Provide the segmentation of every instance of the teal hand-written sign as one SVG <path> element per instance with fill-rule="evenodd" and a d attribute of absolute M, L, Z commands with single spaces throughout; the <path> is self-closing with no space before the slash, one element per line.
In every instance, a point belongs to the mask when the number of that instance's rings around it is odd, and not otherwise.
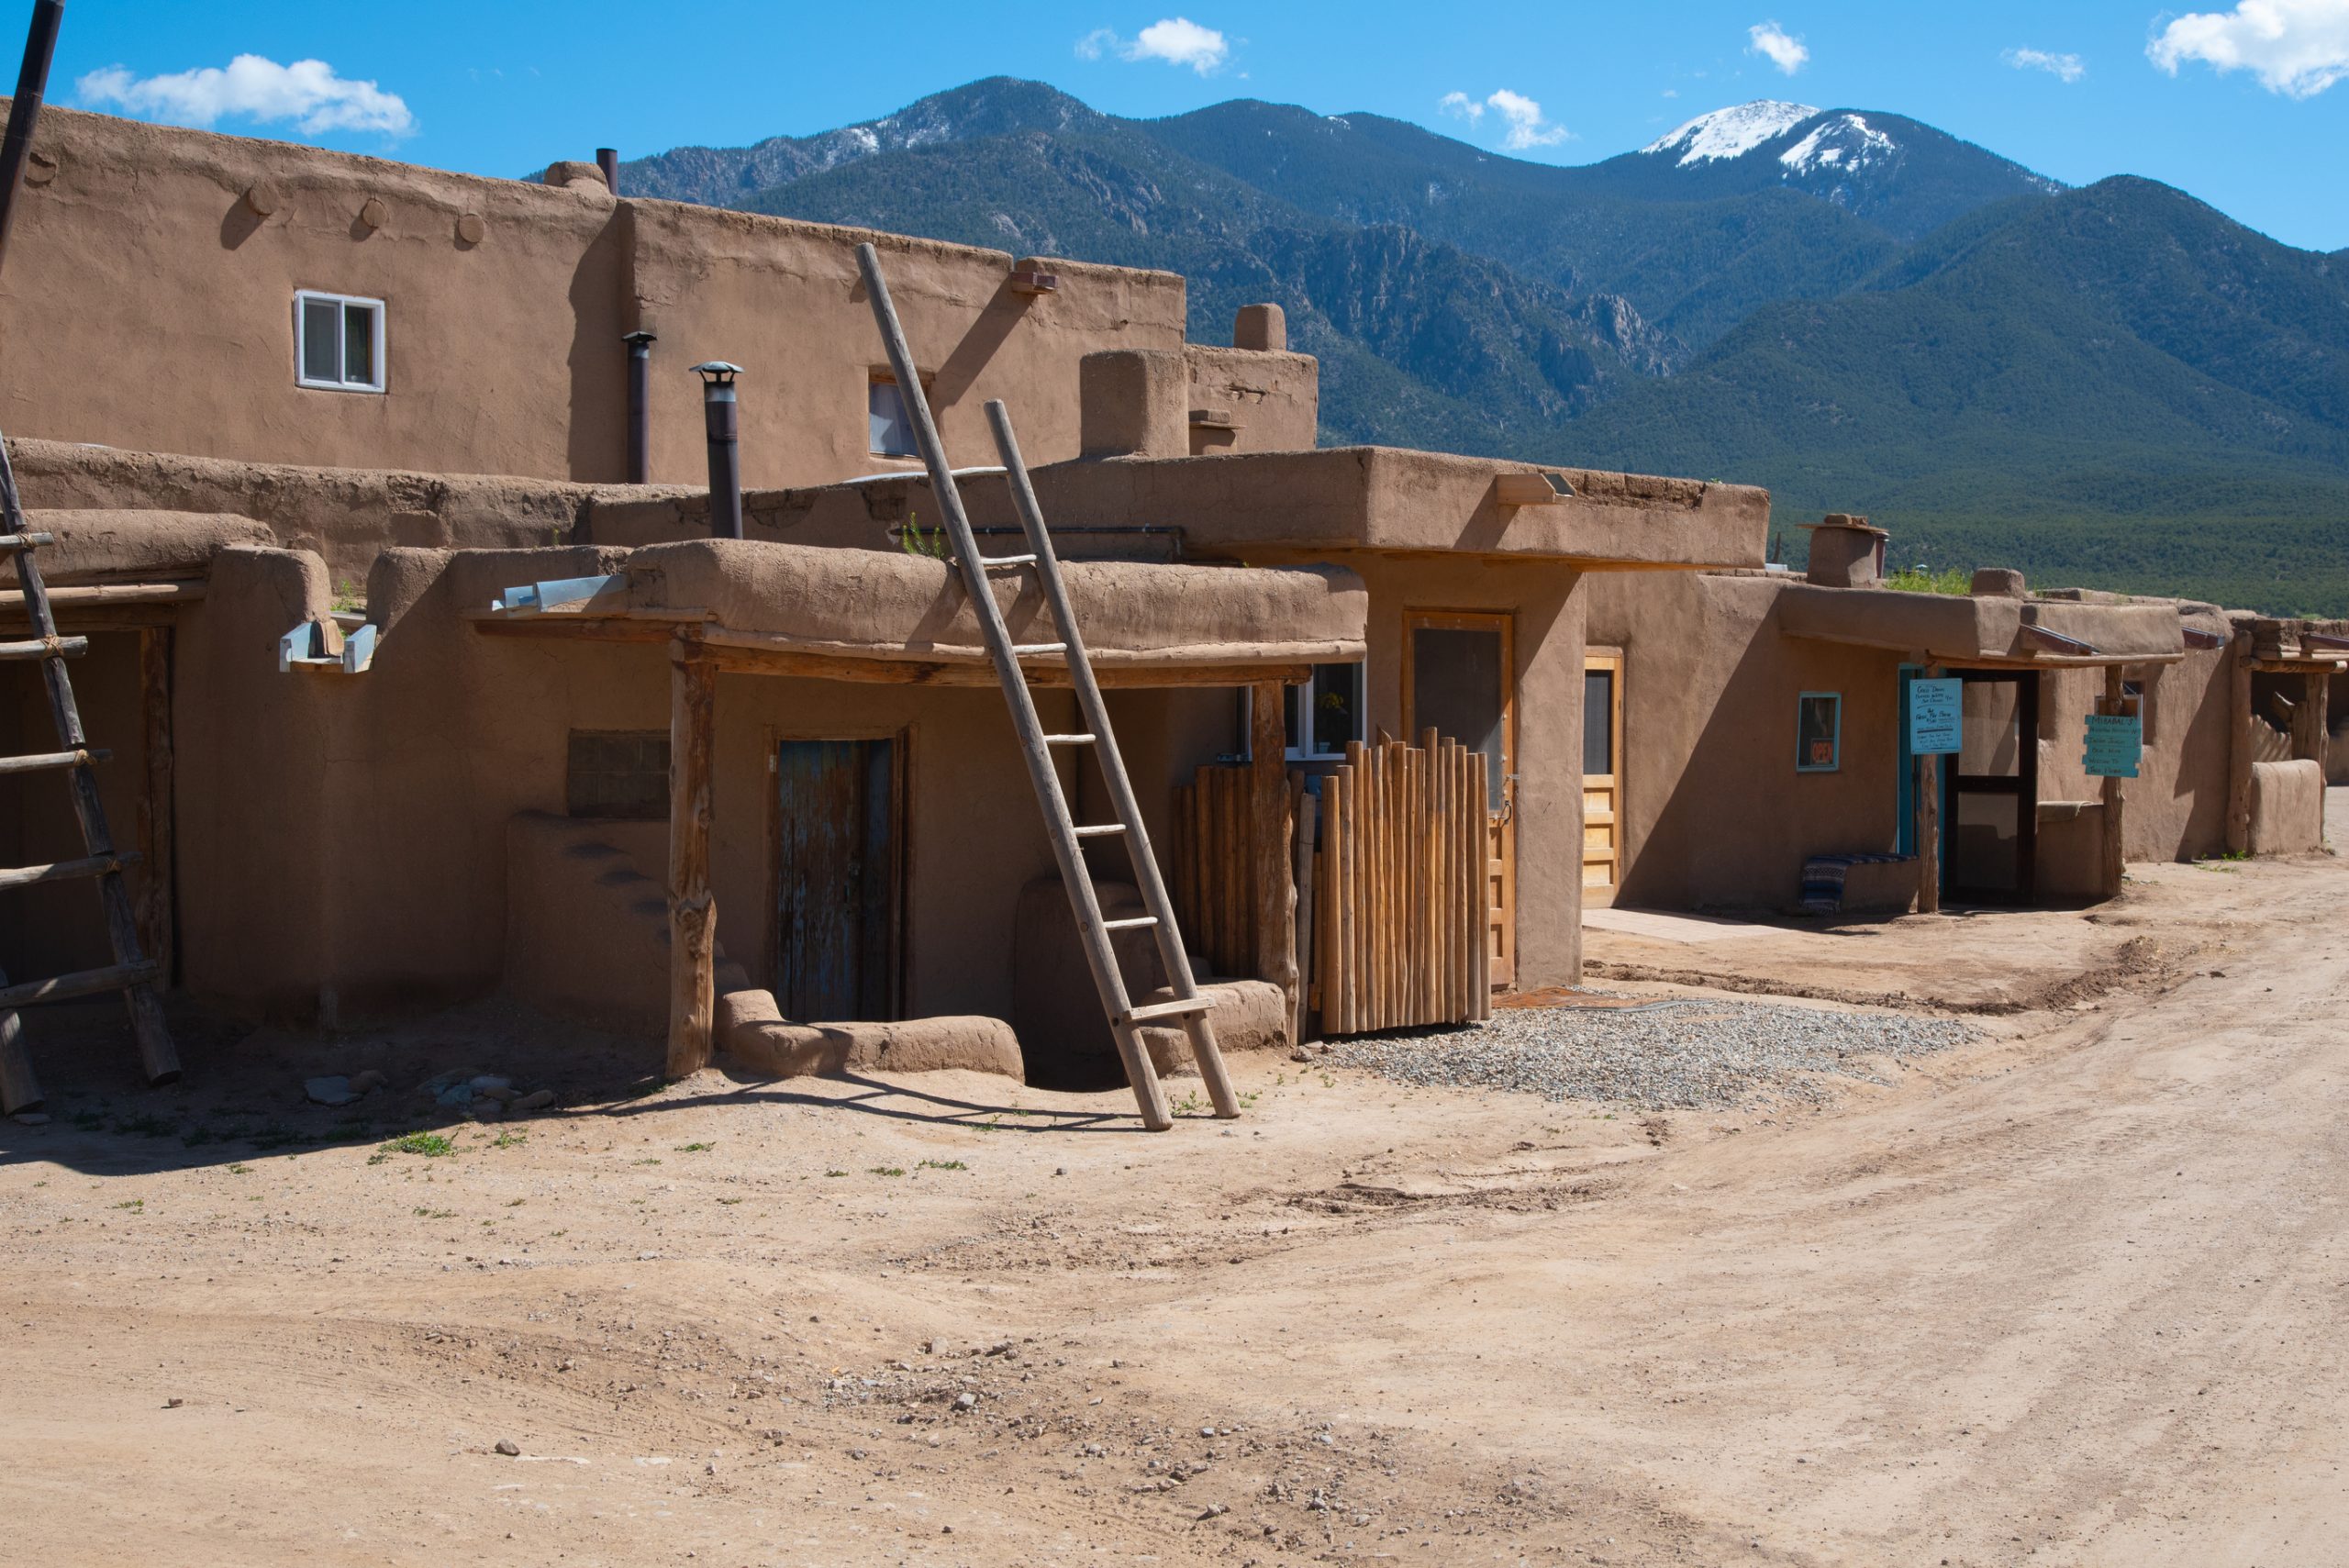
<path fill-rule="evenodd" d="M 1955 753 L 1961 750 L 1963 681 L 1953 678 L 1920 678 L 1909 683 L 1909 751 L 1912 755 L 1933 755 Z"/>
<path fill-rule="evenodd" d="M 2137 716 L 2089 715 L 2086 720 L 2085 772 L 2091 777 L 2136 778 L 2143 748 L 2143 720 Z"/>

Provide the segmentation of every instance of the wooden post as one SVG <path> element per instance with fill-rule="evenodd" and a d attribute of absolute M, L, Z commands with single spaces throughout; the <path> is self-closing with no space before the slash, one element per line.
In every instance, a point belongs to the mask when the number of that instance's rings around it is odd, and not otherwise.
<path fill-rule="evenodd" d="M 1294 870 L 1295 947 L 1299 970 L 1292 1018 L 1293 1044 L 1302 1044 L 1307 1038 L 1311 1003 L 1313 958 L 1319 951 L 1314 919 L 1316 884 L 1314 862 L 1318 801 L 1306 788 L 1302 773 L 1292 776 L 1289 798 L 1293 827 Z"/>
<path fill-rule="evenodd" d="M 171 667 L 172 630 L 168 627 L 144 628 L 139 632 L 145 759 L 145 773 L 137 822 L 139 849 L 142 858 L 142 878 L 135 909 L 142 951 L 157 965 L 158 984 L 169 987 L 174 973 L 175 916 L 173 760 Z"/>
<path fill-rule="evenodd" d="M 2121 890 L 2125 861 L 2123 779 L 2110 775 L 2101 780 L 2102 822 L 2103 831 L 2101 884 L 2107 897 L 2117 897 Z M 2125 702 L 2121 669 L 2116 665 L 2106 667 L 2103 711 L 2110 715 L 2121 715 Z"/>
<path fill-rule="evenodd" d="M 44 1101 L 23 1041 L 19 1014 L 13 1010 L 0 1011 L 0 1114 L 11 1115 L 39 1110 Z M 0 988 L 8 984 L 5 972 L 0 972 Z"/>
<path fill-rule="evenodd" d="M 1922 914 L 1941 912 L 1940 817 L 1941 754 L 1916 755 L 1911 761 L 1916 772 L 1914 791 L 1915 842 L 1920 860 L 1918 910 Z M 1925 679 L 1943 679 L 1943 668 L 1935 663 L 1926 663 L 1922 675 Z"/>
<path fill-rule="evenodd" d="M 672 641 L 671 783 L 669 883 L 671 992 L 665 1075 L 674 1080 L 707 1066 L 713 1055 L 715 909 L 709 884 L 716 668 L 697 638 L 680 637 Z"/>
<path fill-rule="evenodd" d="M 2326 708 L 2328 700 L 2327 673 L 2323 672 L 2307 672 L 2302 678 L 2302 695 L 2294 713 L 2293 751 L 2295 759 L 2316 760 L 2322 767 L 2327 737 Z"/>
<path fill-rule="evenodd" d="M 2235 629 L 2227 652 L 2231 673 L 2231 731 L 2225 843 L 2229 852 L 2240 855 L 2249 852 L 2253 764 L 2251 727 L 2255 721 L 2252 709 L 2254 650 L 2252 632 L 2248 627 Z"/>

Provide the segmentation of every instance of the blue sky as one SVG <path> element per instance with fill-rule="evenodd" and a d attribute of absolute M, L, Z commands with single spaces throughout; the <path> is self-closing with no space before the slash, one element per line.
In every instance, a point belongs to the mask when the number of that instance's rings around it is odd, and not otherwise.
<path fill-rule="evenodd" d="M 412 0 L 391 6 L 71 0 L 51 101 L 329 145 L 476 172 L 516 174 L 608 144 L 633 157 L 685 143 L 736 145 L 874 118 L 929 93 L 996 72 L 1045 80 L 1113 114 L 1159 117 L 1239 96 L 1387 115 L 1525 157 L 1583 163 L 1636 148 L 1697 113 L 1758 97 L 1906 113 L 2075 184 L 2121 172 L 2165 180 L 2285 242 L 2323 250 L 2349 247 L 2349 0 L 2203 0 L 2209 10 L 2161 10 L 2142 0 L 1931 5 L 1768 0 L 1760 4 L 1491 3 L 1460 9 L 1406 0 L 1235 6 L 1203 0 L 1140 8 L 1106 0 L 861 6 L 679 1 L 659 7 L 586 0 L 562 6 Z"/>

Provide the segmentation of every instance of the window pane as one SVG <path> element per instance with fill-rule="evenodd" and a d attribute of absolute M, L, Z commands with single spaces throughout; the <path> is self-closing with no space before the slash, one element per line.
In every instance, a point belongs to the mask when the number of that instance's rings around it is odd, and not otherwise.
<path fill-rule="evenodd" d="M 1502 800 L 1506 762 L 1503 755 L 1501 636 L 1497 630 L 1421 628 L 1412 637 L 1414 728 L 1434 728 L 1442 738 L 1456 740 L 1484 754 L 1487 762 L 1489 800 L 1497 805 Z"/>
<path fill-rule="evenodd" d="M 1834 695 L 1805 695 L 1799 699 L 1798 763 L 1800 769 L 1823 771 L 1836 768 L 1840 699 Z"/>
<path fill-rule="evenodd" d="M 918 456 L 909 414 L 901 392 L 894 381 L 875 380 L 869 384 L 869 449 L 874 455 Z"/>
<path fill-rule="evenodd" d="M 1285 751 L 1295 754 L 1300 747 L 1299 703 L 1310 700 L 1312 688 L 1309 684 L 1305 686 L 1284 686 L 1283 706 Z"/>
<path fill-rule="evenodd" d="M 303 377 L 307 380 L 335 382 L 341 380 L 340 354 L 339 306 L 331 301 L 305 300 L 301 306 L 302 339 L 301 360 Z"/>
<path fill-rule="evenodd" d="M 1614 673 L 1610 670 L 1586 670 L 1585 676 L 1584 710 L 1584 772 L 1586 775 L 1611 775 L 1614 772 L 1612 746 Z"/>
<path fill-rule="evenodd" d="M 344 345 L 343 379 L 347 384 L 372 386 L 376 383 L 373 345 L 375 311 L 372 306 L 348 305 L 343 308 Z"/>
<path fill-rule="evenodd" d="M 1317 665 L 1310 690 L 1314 706 L 1314 750 L 1320 754 L 1342 753 L 1347 743 L 1362 737 L 1360 724 L 1363 668 L 1359 665 Z"/>

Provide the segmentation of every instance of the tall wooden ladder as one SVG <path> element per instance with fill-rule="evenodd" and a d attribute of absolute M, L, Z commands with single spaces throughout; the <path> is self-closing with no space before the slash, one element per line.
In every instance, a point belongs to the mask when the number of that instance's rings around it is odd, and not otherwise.
<path fill-rule="evenodd" d="M 110 754 L 89 747 L 65 662 L 88 651 L 87 638 L 61 638 L 36 554 L 54 538 L 28 530 L 5 441 L 0 441 L 0 551 L 13 554 L 33 639 L 0 642 L 0 661 L 40 661 L 59 746 L 56 751 L 0 758 L 0 774 L 64 771 L 83 837 L 85 858 L 0 870 L 0 890 L 94 876 L 116 962 L 108 967 L 12 985 L 0 974 L 0 1110 L 12 1114 L 36 1109 L 43 1099 L 24 1049 L 17 1009 L 31 1003 L 59 1001 L 118 990 L 124 994 L 146 1079 L 151 1085 L 172 1083 L 181 1075 L 179 1063 L 154 987 L 161 974 L 141 951 L 133 907 L 121 871 L 139 857 L 114 849 L 94 766 Z"/>
<path fill-rule="evenodd" d="M 944 521 L 952 551 L 1010 712 L 1095 983 L 1146 1128 L 1160 1131 L 1173 1125 L 1168 1102 L 1140 1032 L 1146 1024 L 1181 1020 L 1218 1118 L 1234 1118 L 1241 1109 L 1208 1017 L 1215 999 L 1201 995 L 1070 602 L 1052 543 L 1002 401 L 985 405 L 1026 539 L 1026 552 L 989 559 L 980 552 L 874 247 L 863 243 L 857 251 L 864 285 Z M 1083 855 L 1084 839 L 1123 838 L 1146 914 L 1130 918 L 1107 919 Z M 1053 623 L 1055 641 L 1029 645 L 1014 643 L 990 584 L 990 572 L 1034 572 Z M 1079 826 L 1070 811 L 1052 754 L 1058 748 L 1091 748 L 1118 818 L 1116 822 Z M 1128 994 L 1111 940 L 1117 930 L 1151 929 L 1174 995 L 1169 1001 L 1135 1005 Z M 1085 728 L 1073 734 L 1048 734 L 1040 718 L 1022 661 L 1064 660 Z"/>

